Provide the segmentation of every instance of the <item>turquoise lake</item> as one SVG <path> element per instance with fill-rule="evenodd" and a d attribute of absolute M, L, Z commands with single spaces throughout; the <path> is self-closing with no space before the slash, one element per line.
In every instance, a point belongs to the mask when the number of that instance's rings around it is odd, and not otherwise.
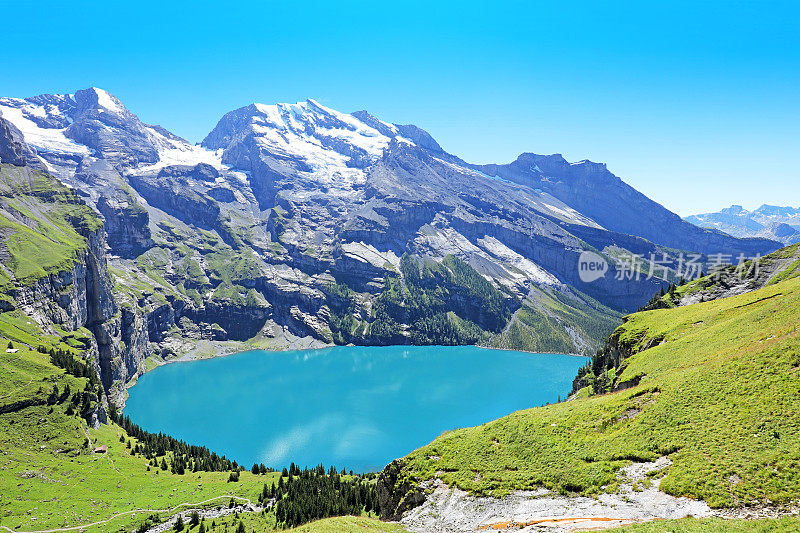
<path fill-rule="evenodd" d="M 447 430 L 481 424 L 518 410 L 555 401 L 569 392 L 575 374 L 588 358 L 561 355 L 539 354 L 484 349 L 471 346 L 449 347 L 346 347 L 284 352 L 252 351 L 213 359 L 169 364 L 157 368 L 141 377 L 130 393 L 124 413 L 149 432 L 164 432 L 193 444 L 203 445 L 249 468 L 255 461 L 279 469 L 293 461 L 302 467 L 322 463 L 361 472 L 379 470 L 394 458 L 400 457 L 425 444 Z"/>

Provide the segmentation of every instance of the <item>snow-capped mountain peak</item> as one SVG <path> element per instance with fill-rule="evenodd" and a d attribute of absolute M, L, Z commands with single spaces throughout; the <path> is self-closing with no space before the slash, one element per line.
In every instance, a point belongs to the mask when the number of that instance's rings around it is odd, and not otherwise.
<path fill-rule="evenodd" d="M 374 128 L 360 121 L 351 115 L 338 112 L 311 99 L 293 104 L 276 104 L 272 105 L 254 104 L 258 114 L 253 117 L 253 131 L 261 136 L 262 144 L 267 147 L 291 152 L 293 148 L 298 148 L 301 156 L 308 151 L 309 145 L 328 150 L 335 139 L 348 145 L 342 147 L 342 154 L 352 156 L 349 151 L 362 151 L 372 159 L 379 158 L 391 139 Z M 273 129 L 277 135 L 268 131 Z"/>
<path fill-rule="evenodd" d="M 376 127 L 354 115 L 342 113 L 311 99 L 292 104 L 282 103 L 269 105 L 257 103 L 235 110 L 225 115 L 201 144 L 209 150 L 224 150 L 223 161 L 234 166 L 245 166 L 244 170 L 251 170 L 250 165 L 262 164 L 281 172 L 291 171 L 298 177 L 312 179 L 325 186 L 344 187 L 363 182 L 365 178 L 364 169 L 380 159 L 398 131 L 396 127 L 383 123 Z"/>
<path fill-rule="evenodd" d="M 97 105 L 105 111 L 119 114 L 127 111 L 119 100 L 108 92 L 102 89 L 101 89 L 92 86 L 91 91 L 93 91 L 97 99 Z"/>
<path fill-rule="evenodd" d="M 40 156 L 45 157 L 49 169 L 63 178 L 69 178 L 77 161 L 86 156 L 92 156 L 117 162 L 121 170 L 136 172 L 149 171 L 172 165 L 194 165 L 206 163 L 221 169 L 221 153 L 194 145 L 160 127 L 143 124 L 136 115 L 130 112 L 116 96 L 103 89 L 92 87 L 69 94 L 47 94 L 23 99 L 15 98 L 0 98 L 0 115 L 18 129 L 25 143 L 36 150 Z"/>

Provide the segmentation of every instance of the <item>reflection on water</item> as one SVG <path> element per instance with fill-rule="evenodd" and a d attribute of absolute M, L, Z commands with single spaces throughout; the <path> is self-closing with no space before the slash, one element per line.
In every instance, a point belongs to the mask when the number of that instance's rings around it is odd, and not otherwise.
<path fill-rule="evenodd" d="M 141 377 L 131 390 L 125 411 L 135 423 L 152 432 L 162 431 L 194 444 L 202 444 L 248 467 L 255 461 L 280 468 L 292 461 L 304 467 L 321 463 L 361 471 L 378 470 L 394 458 L 402 456 L 450 429 L 480 424 L 517 410 L 553 401 L 567 393 L 578 368 L 586 362 L 585 358 L 481 349 L 474 347 L 341 347 L 318 350 L 287 352 L 253 351 L 216 359 L 162 366 Z"/>

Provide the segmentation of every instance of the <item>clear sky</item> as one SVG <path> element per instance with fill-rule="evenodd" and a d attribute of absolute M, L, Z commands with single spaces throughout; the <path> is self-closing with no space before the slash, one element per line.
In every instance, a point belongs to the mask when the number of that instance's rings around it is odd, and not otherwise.
<path fill-rule="evenodd" d="M 587 158 L 608 163 L 608 168 L 638 189 L 681 215 L 716 210 L 736 202 L 752 209 L 763 203 L 800 206 L 800 3 L 795 0 L 587 1 L 568 0 L 511 2 L 428 1 L 361 2 L 179 1 L 93 2 L 4 2 L 3 52 L 0 56 L 0 95 L 21 97 L 97 86 L 110 90 L 145 121 L 157 123 L 194 142 L 200 141 L 226 111 L 251 103 L 296 102 L 310 97 L 343 112 L 365 109 L 389 122 L 415 123 L 429 131 L 447 150 L 471 162 L 509 162 L 522 152 L 561 153 L 570 161 Z"/>

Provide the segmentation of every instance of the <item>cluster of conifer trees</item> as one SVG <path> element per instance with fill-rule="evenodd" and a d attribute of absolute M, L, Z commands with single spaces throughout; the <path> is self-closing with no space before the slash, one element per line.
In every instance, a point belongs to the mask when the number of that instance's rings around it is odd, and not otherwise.
<path fill-rule="evenodd" d="M 294 527 L 315 520 L 333 516 L 359 515 L 363 512 L 378 512 L 378 500 L 375 488 L 375 484 L 359 475 L 347 475 L 331 467 L 327 473 L 323 465 L 310 469 L 301 469 L 293 464 L 288 471 L 284 471 L 277 483 L 265 484 L 260 499 L 264 504 L 274 501 L 277 522 L 284 527 Z"/>
<path fill-rule="evenodd" d="M 132 451 L 142 455 L 151 461 L 151 466 L 158 466 L 165 470 L 169 469 L 174 473 L 182 475 L 188 470 L 193 471 L 239 471 L 240 467 L 236 462 L 212 452 L 206 447 L 187 444 L 183 441 L 162 433 L 155 434 L 144 430 L 132 422 L 128 416 L 121 416 L 112 408 L 109 414 L 111 419 L 125 430 L 128 435 L 138 440 Z M 172 459 L 168 465 L 165 457 L 168 452 L 172 452 Z M 160 456 L 161 461 L 157 461 Z"/>
<path fill-rule="evenodd" d="M 52 364 L 63 369 L 69 374 L 78 378 L 89 378 L 83 390 L 72 394 L 68 384 L 62 392 L 55 384 L 46 401 L 51 405 L 62 403 L 71 397 L 71 404 L 67 409 L 67 415 L 73 415 L 76 411 L 89 422 L 94 412 L 96 404 L 103 395 L 103 389 L 95 370 L 85 362 L 76 358 L 70 353 L 64 350 L 56 350 L 52 348 L 39 347 L 38 352 L 49 355 Z"/>
<path fill-rule="evenodd" d="M 60 368 L 64 369 L 67 373 L 79 378 L 89 378 L 90 382 L 93 386 L 97 386 L 99 382 L 96 372 L 83 361 L 77 359 L 71 354 L 64 350 L 56 350 L 53 348 L 47 349 L 43 347 L 39 347 L 38 351 L 49 355 L 52 364 Z"/>
<path fill-rule="evenodd" d="M 657 293 L 645 305 L 638 307 L 637 312 L 673 307 L 676 293 L 678 287 L 683 285 L 687 282 L 682 277 L 678 284 L 670 283 L 665 291 L 663 284 Z M 669 296 L 669 301 L 663 297 Z"/>

